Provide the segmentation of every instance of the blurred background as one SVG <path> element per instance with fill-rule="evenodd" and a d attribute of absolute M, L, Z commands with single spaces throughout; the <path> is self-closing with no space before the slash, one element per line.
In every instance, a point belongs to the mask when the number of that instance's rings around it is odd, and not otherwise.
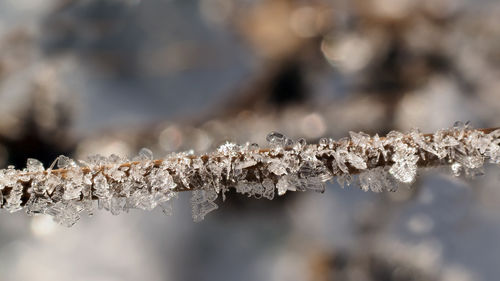
<path fill-rule="evenodd" d="M 209 152 L 225 141 L 265 143 L 265 134 L 274 131 L 313 142 L 324 136 L 342 138 L 351 130 L 384 134 L 393 129 L 406 130 L 416 126 L 427 133 L 469 119 L 475 127 L 500 126 L 500 24 L 500 3 L 492 0 L 165 0 L 1 0 L 0 5 L 0 166 L 24 167 L 28 157 L 37 158 L 47 166 L 61 153 L 79 159 L 95 153 L 133 156 L 142 147 L 151 148 L 159 158 L 171 152 L 193 149 L 197 153 Z M 483 177 L 473 180 L 451 178 L 448 171 L 423 171 L 412 189 L 403 186 L 395 193 L 365 194 L 354 184 L 345 190 L 330 182 L 324 194 L 306 193 L 288 194 L 273 201 L 251 199 L 234 193 L 201 223 L 192 223 L 188 193 L 182 195 L 174 204 L 174 216 L 164 216 L 161 211 L 146 212 L 138 211 L 115 216 L 101 211 L 68 229 L 43 216 L 29 217 L 23 213 L 0 213 L 0 280 L 411 280 L 496 280 L 500 274 L 500 196 L 498 167 L 491 167 Z"/>

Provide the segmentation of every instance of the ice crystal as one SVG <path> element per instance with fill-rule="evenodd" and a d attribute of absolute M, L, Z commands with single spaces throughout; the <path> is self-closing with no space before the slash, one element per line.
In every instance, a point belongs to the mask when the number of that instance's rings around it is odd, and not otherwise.
<path fill-rule="evenodd" d="M 285 145 L 286 139 L 287 139 L 286 136 L 280 133 L 276 132 L 271 132 L 266 136 L 266 140 L 272 145 L 282 146 Z"/>
<path fill-rule="evenodd" d="M 385 190 L 390 191 L 395 191 L 397 187 L 397 183 L 393 180 L 391 178 L 386 168 L 382 167 L 376 167 L 376 168 L 362 172 L 359 176 L 359 180 L 361 189 L 365 191 L 381 192 Z"/>
<path fill-rule="evenodd" d="M 217 199 L 217 193 L 212 190 L 194 190 L 192 194 L 191 202 L 192 204 L 193 220 L 196 222 L 202 221 L 207 214 L 212 211 L 218 208 L 217 204 L 213 202 Z"/>
<path fill-rule="evenodd" d="M 417 150 L 415 148 L 403 143 L 397 143 L 394 148 L 395 151 L 392 158 L 394 162 L 392 166 L 389 171 L 395 178 L 404 183 L 409 183 L 413 182 L 416 176 L 417 170 L 417 162 L 419 158 L 416 154 Z"/>
<path fill-rule="evenodd" d="M 99 155 L 90 156 L 86 161 L 76 161 L 61 155 L 46 170 L 41 162 L 35 159 L 28 159 L 26 169 L 18 170 L 11 166 L 0 171 L 0 207 L 12 213 L 24 208 L 29 215 L 45 214 L 53 216 L 56 221 L 66 226 L 71 226 L 79 220 L 82 212 L 93 213 L 96 201 L 99 209 L 107 210 L 116 215 L 134 208 L 149 210 L 159 207 L 167 214 L 171 214 L 172 200 L 181 191 L 192 191 L 193 220 L 198 221 L 217 208 L 216 200 L 220 195 L 225 201 L 227 191 L 232 188 L 237 192 L 250 197 L 272 199 L 277 195 L 282 196 L 289 192 L 308 191 L 324 192 L 326 182 L 335 177 L 340 186 L 351 185 L 356 178 L 361 189 L 374 192 L 395 191 L 399 183 L 410 183 L 414 181 L 420 167 L 432 165 L 449 165 L 453 175 L 472 177 L 482 174 L 485 163 L 500 164 L 500 130 L 473 130 L 469 124 L 457 123 L 453 128 L 426 135 L 415 129 L 406 134 L 392 131 L 386 137 L 372 136 L 362 133 L 349 132 L 350 137 L 335 141 L 329 138 L 321 138 L 317 144 L 307 144 L 303 138 L 295 141 L 280 133 L 273 132 L 268 135 L 269 148 L 261 148 L 254 144 L 240 145 L 228 142 L 222 145 L 214 152 L 203 155 L 196 155 L 191 151 L 171 154 L 164 158 L 155 160 L 150 150 L 144 148 L 131 160 L 115 155 L 107 157 Z"/>
<path fill-rule="evenodd" d="M 351 165 L 357 169 L 363 170 L 367 168 L 367 164 L 365 160 L 360 156 L 355 153 L 350 153 L 348 154 L 347 155 L 347 160 Z"/>
<path fill-rule="evenodd" d="M 63 169 L 66 168 L 76 165 L 74 161 L 68 157 L 64 156 L 65 155 L 60 155 L 57 159 L 57 168 Z"/>
<path fill-rule="evenodd" d="M 44 169 L 43 162 L 42 164 L 39 160 L 31 158 L 28 158 L 27 162 L 27 166 L 26 168 L 28 172 L 40 172 L 44 171 Z"/>
<path fill-rule="evenodd" d="M 16 183 L 11 189 L 9 194 L 8 195 L 5 199 L 5 203 L 3 207 L 4 208 L 8 211 L 12 213 L 22 209 L 21 203 L 23 202 L 21 200 L 23 188 L 21 184 L 20 183 Z"/>
<path fill-rule="evenodd" d="M 153 152 L 147 148 L 142 148 L 139 152 L 138 156 L 134 157 L 133 161 L 142 161 L 153 160 Z"/>

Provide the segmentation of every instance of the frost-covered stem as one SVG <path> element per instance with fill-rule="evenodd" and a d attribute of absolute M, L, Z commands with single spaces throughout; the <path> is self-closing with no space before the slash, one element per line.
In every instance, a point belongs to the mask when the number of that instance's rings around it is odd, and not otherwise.
<path fill-rule="evenodd" d="M 213 201 L 230 188 L 249 196 L 273 198 L 276 192 L 281 196 L 288 191 L 303 191 L 309 189 L 323 192 L 324 182 L 335 177 L 340 184 L 350 184 L 354 175 L 358 175 L 361 188 L 374 191 L 393 190 L 396 182 L 412 183 L 418 168 L 441 165 L 451 165 L 453 173 L 457 175 L 463 171 L 468 175 L 476 174 L 486 160 L 500 164 L 500 132 L 497 128 L 471 129 L 467 125 L 457 124 L 454 128 L 439 131 L 433 134 L 421 134 L 417 129 L 405 134 L 394 131 L 383 137 L 350 132 L 350 137 L 336 141 L 324 138 L 317 144 L 306 144 L 304 140 L 293 141 L 278 133 L 268 134 L 269 148 L 262 148 L 248 144 L 244 146 L 227 143 L 214 152 L 202 155 L 183 153 L 172 154 L 163 159 L 154 160 L 151 151 L 143 149 L 138 157 L 130 160 L 113 155 L 108 158 L 100 156 L 89 157 L 89 161 L 74 161 L 61 155 L 57 160 L 58 169 L 45 169 L 39 161 L 30 158 L 26 169 L 16 170 L 12 167 L 0 171 L 0 207 L 12 212 L 25 208 L 29 214 L 50 214 L 64 224 L 70 225 L 77 221 L 82 210 L 92 211 L 93 201 L 97 201 L 100 208 L 105 208 L 116 214 L 131 208 L 152 209 L 158 205 L 168 209 L 165 204 L 180 191 L 193 191 L 193 211 L 195 220 L 201 220 L 206 213 L 217 207 Z"/>
<path fill-rule="evenodd" d="M 431 153 L 426 151 L 423 152 L 428 156 L 417 161 L 418 167 L 427 167 L 439 165 L 448 164 L 447 159 L 440 159 Z M 48 171 L 34 172 L 29 172 L 21 173 L 20 176 L 31 176 L 37 173 L 60 175 L 61 177 L 65 178 L 69 168 L 60 168 Z M 205 164 L 211 158 L 220 159 L 226 156 L 221 153 L 213 153 L 198 156 L 194 155 L 188 155 L 182 154 L 182 158 L 194 159 L 198 158 L 202 159 Z M 91 168 L 84 166 L 79 167 L 83 173 L 89 173 L 104 172 L 105 170 L 110 168 L 110 165 L 103 165 L 105 166 Z M 394 162 L 392 160 L 386 161 L 381 157 L 379 160 L 369 165 L 368 169 L 389 165 Z M 141 161 L 131 161 L 118 164 L 120 168 L 129 168 L 132 166 L 141 164 Z M 178 182 L 175 191 L 181 192 L 184 191 L 192 191 L 193 187 L 186 187 L 182 182 Z M 486 133 L 487 134 L 500 129 L 500 127 L 496 128 L 489 128 L 475 129 L 470 131 Z M 316 158 L 327 162 L 335 159 L 332 155 L 324 154 Z M 166 159 L 157 159 L 152 161 L 154 169 L 160 167 L 165 160 Z M 272 148 L 262 148 L 257 150 L 257 154 L 269 154 Z M 348 166 L 350 174 L 357 174 L 362 171 L 349 165 Z M 412 140 L 410 135 L 405 135 L 403 141 L 408 144 L 412 144 Z M 423 134 L 423 138 L 427 138 L 427 141 L 432 142 L 433 138 L 433 134 Z M 245 155 L 241 151 L 232 157 L 242 159 Z M 309 144 L 308 147 L 312 149 L 317 149 L 321 146 L 318 144 Z M 290 151 L 294 149 L 293 146 L 286 146 L 282 149 L 285 151 Z M 348 147 L 351 148 L 357 146 L 350 140 Z M 277 159 L 281 158 L 283 155 L 281 153 L 273 156 Z M 382 142 L 386 141 L 386 137 L 381 137 L 378 139 Z M 340 142 L 333 142 L 335 146 L 339 146 Z M 338 174 L 334 171 L 332 171 L 334 177 Z M 387 149 L 387 144 L 383 147 Z M 387 156 L 391 156 L 390 152 Z"/>

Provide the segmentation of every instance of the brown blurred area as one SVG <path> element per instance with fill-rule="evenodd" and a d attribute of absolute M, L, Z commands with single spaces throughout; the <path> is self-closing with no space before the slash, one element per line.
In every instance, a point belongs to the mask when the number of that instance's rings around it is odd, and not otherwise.
<path fill-rule="evenodd" d="M 159 158 L 169 153 L 193 149 L 197 153 L 209 152 L 227 140 L 264 144 L 267 132 L 276 131 L 312 142 L 324 136 L 342 138 L 351 130 L 379 134 L 416 127 L 428 132 L 469 119 L 475 127 L 499 126 L 500 27 L 497 23 L 500 7 L 495 1 L 445 0 L 358 0 L 354 1 L 234 0 L 123 0 L 52 0 L 36 3 L 26 0 L 0 2 L 0 165 L 24 167 L 27 158 L 37 158 L 47 166 L 61 153 L 81 160 L 92 154 L 133 156 L 142 146 L 152 149 Z M 354 185 L 345 191 L 330 183 L 325 194 L 296 193 L 270 201 L 250 199 L 234 194 L 201 224 L 194 224 L 190 218 L 188 198 L 180 196 L 173 217 L 164 218 L 160 213 L 135 212 L 114 217 L 99 213 L 71 229 L 62 229 L 45 218 L 3 213 L 0 217 L 0 271 L 6 280 L 240 280 L 497 280 L 500 249 L 495 240 L 500 232 L 498 170 L 496 166 L 481 179 L 456 181 L 435 172 L 424 172 L 411 189 L 404 187 L 392 194 L 366 194 Z"/>

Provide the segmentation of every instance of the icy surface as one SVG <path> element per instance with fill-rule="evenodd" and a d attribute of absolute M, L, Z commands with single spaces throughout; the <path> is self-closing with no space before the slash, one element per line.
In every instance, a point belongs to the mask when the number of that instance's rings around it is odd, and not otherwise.
<path fill-rule="evenodd" d="M 91 215 L 95 208 L 107 210 L 116 215 L 132 209 L 151 210 L 159 206 L 167 215 L 171 213 L 171 203 L 180 191 L 192 191 L 193 220 L 202 221 L 208 213 L 218 208 L 217 202 L 220 195 L 225 201 L 226 193 L 231 187 L 237 192 L 250 197 L 272 199 L 290 192 L 311 190 L 324 193 L 325 182 L 335 178 L 341 186 L 350 185 L 356 180 L 362 190 L 377 192 L 396 190 L 399 183 L 412 183 L 415 179 L 419 168 L 436 165 L 449 165 L 452 175 L 472 177 L 482 174 L 485 162 L 500 164 L 500 130 L 491 131 L 473 130 L 469 124 L 457 123 L 452 128 L 438 131 L 431 135 L 425 135 L 415 129 L 406 134 L 392 131 L 386 137 L 372 136 L 362 133 L 350 132 L 350 137 L 336 141 L 324 137 L 316 144 L 307 144 L 304 139 L 292 140 L 280 133 L 272 132 L 267 137 L 269 148 L 261 148 L 254 144 L 239 145 L 234 143 L 225 143 L 212 153 L 204 155 L 194 155 L 192 151 L 171 154 L 162 159 L 155 159 L 150 149 L 143 149 L 131 160 L 115 155 L 107 157 L 99 155 L 90 156 L 86 161 L 77 161 L 65 156 L 58 157 L 51 166 L 45 169 L 42 163 L 35 159 L 28 159 L 26 169 L 18 170 L 11 166 L 0 171 L 0 198 L 1 208 L 9 212 L 14 212 L 24 209 L 29 215 L 46 214 L 53 216 L 54 220 L 65 226 L 75 225 L 83 211 Z"/>

